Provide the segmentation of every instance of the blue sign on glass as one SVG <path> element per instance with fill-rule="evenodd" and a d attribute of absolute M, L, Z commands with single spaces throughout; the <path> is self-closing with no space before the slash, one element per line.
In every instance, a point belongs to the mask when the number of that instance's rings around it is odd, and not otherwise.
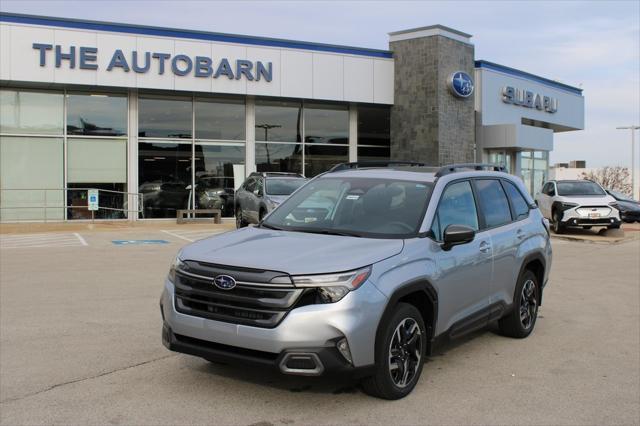
<path fill-rule="evenodd" d="M 139 245 L 160 244 L 168 244 L 169 242 L 165 240 L 112 240 L 112 243 L 116 245 Z"/>

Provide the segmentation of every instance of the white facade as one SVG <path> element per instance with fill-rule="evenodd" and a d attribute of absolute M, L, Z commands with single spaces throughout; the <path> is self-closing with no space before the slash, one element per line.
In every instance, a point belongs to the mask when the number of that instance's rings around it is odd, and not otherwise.
<path fill-rule="evenodd" d="M 227 94 L 232 94 L 385 104 L 393 104 L 393 59 L 389 58 L 316 51 L 283 47 L 259 46 L 238 43 L 206 41 L 184 38 L 117 33 L 110 31 L 59 28 L 25 24 L 2 22 L 0 26 L 0 80 L 19 82 L 117 87 L 136 89 L 152 89 Z M 132 52 L 136 51 L 141 57 L 146 52 L 161 52 L 172 56 L 185 55 L 191 58 L 198 56 L 212 58 L 215 67 L 217 59 L 225 58 L 233 65 L 237 60 L 258 61 L 272 66 L 272 80 L 249 81 L 245 78 L 209 77 L 196 77 L 193 72 L 183 76 L 173 74 L 169 68 L 161 75 L 158 71 L 158 61 L 153 59 L 148 72 L 125 71 L 121 68 L 107 69 L 114 53 L 119 48 L 131 67 Z M 80 47 L 96 48 L 96 69 L 80 69 Z M 61 52 L 67 55 L 75 45 L 75 67 L 71 68 L 70 60 L 63 59 L 58 68 L 55 63 L 55 46 L 60 46 Z M 34 43 L 54 46 L 45 55 L 45 66 L 40 65 L 40 51 L 33 47 Z"/>

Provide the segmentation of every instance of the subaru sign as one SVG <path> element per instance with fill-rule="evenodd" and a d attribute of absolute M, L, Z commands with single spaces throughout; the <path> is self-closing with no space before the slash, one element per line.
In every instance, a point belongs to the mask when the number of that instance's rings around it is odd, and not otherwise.
<path fill-rule="evenodd" d="M 449 76 L 448 81 L 448 85 L 449 89 L 453 95 L 459 98 L 466 98 L 470 97 L 473 93 L 474 89 L 474 84 L 473 80 L 470 75 L 465 72 L 461 71 L 456 71 Z"/>
<path fill-rule="evenodd" d="M 558 108 L 558 99 L 556 98 L 540 94 L 530 90 L 515 88 L 512 86 L 506 86 L 502 88 L 501 95 L 503 103 L 511 104 L 528 108 L 534 108 L 541 111 L 545 111 L 549 113 L 555 113 Z"/>
<path fill-rule="evenodd" d="M 236 287 L 236 281 L 233 277 L 226 275 L 219 275 L 214 278 L 214 282 L 215 286 L 223 290 L 230 290 Z"/>

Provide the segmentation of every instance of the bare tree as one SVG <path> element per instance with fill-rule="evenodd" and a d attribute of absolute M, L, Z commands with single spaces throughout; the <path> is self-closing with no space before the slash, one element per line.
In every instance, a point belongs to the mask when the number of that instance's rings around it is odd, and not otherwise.
<path fill-rule="evenodd" d="M 631 185 L 629 168 L 618 166 L 611 167 L 607 166 L 596 170 L 582 173 L 582 178 L 594 181 L 598 183 L 606 189 L 614 190 L 623 193 L 630 196 L 632 191 Z"/>

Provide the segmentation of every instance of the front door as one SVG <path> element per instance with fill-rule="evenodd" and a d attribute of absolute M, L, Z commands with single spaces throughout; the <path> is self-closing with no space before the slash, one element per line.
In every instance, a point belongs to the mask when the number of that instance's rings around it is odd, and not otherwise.
<path fill-rule="evenodd" d="M 449 330 L 453 336 L 485 325 L 487 320 L 492 269 L 492 242 L 489 232 L 479 231 L 472 242 L 456 246 L 447 251 L 443 250 L 436 257 L 438 274 L 436 282 L 438 294 L 438 311 L 437 334 Z M 440 200 L 432 228 L 436 241 L 442 241 L 444 232 L 449 225 L 464 225 L 476 230 L 480 229 L 475 197 L 470 182 L 465 180 L 452 183 L 446 187 Z"/>

